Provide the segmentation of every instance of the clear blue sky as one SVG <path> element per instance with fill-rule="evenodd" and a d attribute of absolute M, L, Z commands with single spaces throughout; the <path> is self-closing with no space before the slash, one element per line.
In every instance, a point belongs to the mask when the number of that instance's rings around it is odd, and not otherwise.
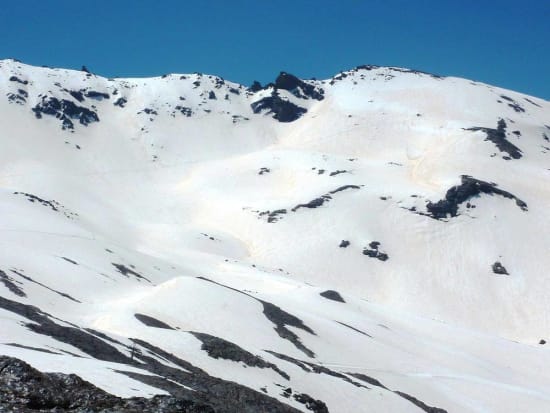
<path fill-rule="evenodd" d="M 150 76 L 173 72 L 201 72 L 219 75 L 227 79 L 247 84 L 256 79 L 263 83 L 273 80 L 280 70 L 284 70 L 305 78 L 327 78 L 339 71 L 363 64 L 402 66 L 444 75 L 460 76 L 520 91 L 550 100 L 550 0 L 432 0 L 339 0 L 295 1 L 213 0 L 208 1 L 136 0 L 16 0 L 3 2 L 0 12 L 0 58 L 14 57 L 30 64 L 74 68 L 85 65 L 94 72 L 106 76 Z"/>

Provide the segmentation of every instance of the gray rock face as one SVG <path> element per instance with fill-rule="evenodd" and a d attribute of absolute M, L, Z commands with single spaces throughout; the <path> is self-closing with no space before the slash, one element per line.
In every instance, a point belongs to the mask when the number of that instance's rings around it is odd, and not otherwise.
<path fill-rule="evenodd" d="M 158 412 L 169 413 L 173 412 L 198 413 L 216 412 L 210 406 L 187 400 L 180 399 L 170 396 L 158 396 L 148 399 L 138 397 L 125 399 L 111 395 L 73 374 L 43 373 L 35 369 L 19 359 L 0 355 L 0 412 L 27 412 L 31 411 L 54 412 L 99 412 L 103 413 L 112 412 Z"/>

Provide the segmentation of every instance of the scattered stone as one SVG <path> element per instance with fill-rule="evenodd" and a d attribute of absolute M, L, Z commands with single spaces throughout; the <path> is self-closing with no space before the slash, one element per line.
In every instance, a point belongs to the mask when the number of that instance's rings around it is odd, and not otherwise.
<path fill-rule="evenodd" d="M 15 76 L 11 76 L 9 79 L 9 81 L 16 82 L 21 84 L 26 85 L 29 83 L 27 80 L 22 80 Z"/>
<path fill-rule="evenodd" d="M 336 170 L 338 171 L 334 171 L 329 174 L 329 176 L 334 176 L 344 173 L 349 173 L 349 171 L 345 170 Z"/>
<path fill-rule="evenodd" d="M 127 102 L 128 102 L 126 98 L 122 97 L 119 97 L 113 104 L 114 106 L 118 106 L 119 107 L 124 108 Z"/>
<path fill-rule="evenodd" d="M 350 245 L 350 241 L 344 240 L 342 240 L 339 245 L 340 248 L 346 248 Z"/>
<path fill-rule="evenodd" d="M 321 292 L 319 295 L 330 300 L 336 301 L 338 302 L 345 303 L 345 301 L 342 297 L 337 291 L 332 290 L 328 290 Z"/>
<path fill-rule="evenodd" d="M 501 98 L 509 102 L 508 105 L 510 107 L 516 112 L 520 113 L 525 112 L 525 109 L 517 102 L 513 99 L 509 97 L 504 95 L 500 95 Z"/>
<path fill-rule="evenodd" d="M 501 263 L 497 261 L 492 266 L 493 273 L 503 275 L 509 275 L 509 274 L 506 269 Z"/>
<path fill-rule="evenodd" d="M 175 108 L 176 111 L 180 111 L 179 112 L 187 117 L 191 117 L 193 113 L 193 112 L 191 108 L 178 105 Z"/>
<path fill-rule="evenodd" d="M 389 257 L 387 253 L 382 252 L 379 250 L 380 242 L 376 241 L 373 241 L 369 243 L 369 248 L 364 248 L 362 254 L 372 258 L 375 258 L 381 261 L 385 261 L 389 259 Z"/>

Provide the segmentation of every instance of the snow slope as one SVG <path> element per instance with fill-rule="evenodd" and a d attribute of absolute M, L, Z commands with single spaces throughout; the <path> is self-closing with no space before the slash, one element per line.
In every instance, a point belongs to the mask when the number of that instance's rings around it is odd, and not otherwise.
<path fill-rule="evenodd" d="M 0 61 L 0 264 L 0 353 L 23 359 L 41 371 L 73 372 L 111 393 L 125 397 L 184 392 L 210 401 L 226 397 L 207 388 L 219 377 L 226 389 L 237 383 L 276 403 L 302 411 L 360 412 L 429 411 L 429 405 L 450 412 L 550 411 L 550 374 L 543 366 L 550 361 L 547 346 L 539 345 L 550 338 L 550 219 L 550 102 L 459 78 L 444 78 L 405 69 L 363 66 L 322 81 L 303 81 L 283 72 L 272 85 L 249 88 L 207 74 L 171 75 L 146 79 L 106 79 L 87 72 L 33 67 L 10 59 Z"/>

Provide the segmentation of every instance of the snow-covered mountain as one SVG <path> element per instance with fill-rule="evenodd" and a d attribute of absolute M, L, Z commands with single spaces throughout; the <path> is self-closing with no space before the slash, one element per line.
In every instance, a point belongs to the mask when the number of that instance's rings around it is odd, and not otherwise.
<path fill-rule="evenodd" d="M 322 81 L 302 80 L 283 72 L 273 84 L 245 86 L 200 73 L 143 79 L 107 79 L 88 72 L 34 67 L 10 59 L 0 63 L 0 354 L 21 359 L 42 372 L 72 373 L 113 395 L 128 397 L 167 394 L 209 405 L 216 411 L 415 412 L 550 412 L 550 353 L 545 343 L 550 337 L 550 102 L 476 82 L 397 68 L 362 66 Z M 8 387 L 10 369 L 0 369 L 0 386 Z"/>

